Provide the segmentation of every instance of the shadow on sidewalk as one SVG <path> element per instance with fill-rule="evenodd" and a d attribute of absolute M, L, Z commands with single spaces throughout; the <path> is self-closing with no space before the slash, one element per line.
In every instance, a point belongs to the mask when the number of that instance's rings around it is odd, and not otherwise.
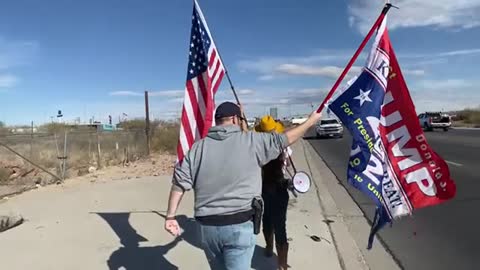
<path fill-rule="evenodd" d="M 131 270 L 158 269 L 175 270 L 179 269 L 177 266 L 169 262 L 164 256 L 170 250 L 176 246 L 181 239 L 177 238 L 168 244 L 163 246 L 147 247 L 139 247 L 139 243 L 149 241 L 142 236 L 133 228 L 129 222 L 130 213 L 95 213 L 105 220 L 120 239 L 120 242 L 123 246 L 118 249 L 111 254 L 107 262 L 109 269 L 114 270 L 122 269 Z"/>
<path fill-rule="evenodd" d="M 178 225 L 186 231 L 182 236 L 183 240 L 200 249 L 202 248 L 200 241 L 200 229 L 197 223 L 194 218 L 190 218 L 184 215 L 177 216 Z M 267 258 L 264 256 L 265 248 L 256 245 L 253 257 L 252 259 L 251 268 L 255 270 L 272 270 L 277 269 L 276 264 L 277 259 L 275 255 L 271 258 Z M 165 218 L 165 215 L 158 212 L 154 212 L 163 218 Z M 188 232 L 196 232 L 192 233 L 185 234 Z"/>
<path fill-rule="evenodd" d="M 175 270 L 180 268 L 167 260 L 164 256 L 182 240 L 197 248 L 202 249 L 200 241 L 199 227 L 195 219 L 183 215 L 177 216 L 177 220 L 184 233 L 166 245 L 150 247 L 139 247 L 139 243 L 149 241 L 138 233 L 130 224 L 129 219 L 131 213 L 153 213 L 165 218 L 165 215 L 157 211 L 144 212 L 108 213 L 95 213 L 105 220 L 120 239 L 120 243 L 124 246 L 113 252 L 107 262 L 109 269 L 112 270 L 124 269 L 129 270 L 145 270 L 150 269 Z M 276 257 L 268 258 L 264 256 L 265 249 L 257 245 L 253 257 L 251 267 L 256 270 L 265 270 L 276 269 Z"/>

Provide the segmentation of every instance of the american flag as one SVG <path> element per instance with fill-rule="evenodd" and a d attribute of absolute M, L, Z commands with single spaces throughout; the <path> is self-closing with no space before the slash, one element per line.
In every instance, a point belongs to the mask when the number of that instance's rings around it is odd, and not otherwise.
<path fill-rule="evenodd" d="M 202 12 L 197 2 L 195 0 L 192 19 L 191 35 L 189 47 L 189 58 L 187 74 L 186 89 L 185 93 L 181 119 L 180 136 L 177 148 L 177 157 L 180 162 L 194 143 L 194 142 L 206 136 L 209 128 L 213 125 L 213 114 L 215 109 L 214 96 L 219 87 L 225 72 L 224 68 Z"/>

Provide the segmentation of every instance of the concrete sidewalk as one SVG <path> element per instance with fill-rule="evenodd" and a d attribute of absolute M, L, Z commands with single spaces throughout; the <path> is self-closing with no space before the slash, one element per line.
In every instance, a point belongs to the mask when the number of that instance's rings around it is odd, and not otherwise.
<path fill-rule="evenodd" d="M 0 264 L 2 269 L 20 270 L 27 269 L 47 270 L 104 269 L 208 269 L 208 264 L 199 244 L 196 224 L 192 219 L 192 193 L 188 193 L 181 205 L 178 219 L 185 232 L 180 238 L 175 239 L 162 229 L 170 185 L 170 175 L 127 180 L 87 182 L 72 180 L 61 186 L 51 186 L 28 192 L 5 201 L 0 201 L 0 213 L 17 212 L 26 219 L 24 224 L 0 234 Z M 366 245 L 368 225 L 351 199 L 336 188 L 334 176 L 307 143 L 299 142 L 294 147 L 294 160 L 298 170 L 306 171 L 313 176 L 314 182 L 311 191 L 297 198 L 291 197 L 287 223 L 290 242 L 289 264 L 295 269 L 397 269 L 389 254 L 377 243 L 370 253 L 358 247 L 354 238 L 360 239 L 360 245 Z M 263 257 L 264 242 L 260 234 L 251 269 L 275 269 L 276 259 Z M 317 236 L 321 241 L 314 241 L 310 236 Z"/>

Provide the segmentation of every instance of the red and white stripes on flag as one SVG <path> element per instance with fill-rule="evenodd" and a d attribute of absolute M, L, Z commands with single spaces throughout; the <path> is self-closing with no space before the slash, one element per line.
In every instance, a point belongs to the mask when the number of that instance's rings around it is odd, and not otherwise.
<path fill-rule="evenodd" d="M 202 12 L 197 2 L 194 0 L 194 6 L 192 20 L 191 36 L 189 48 L 189 60 L 187 74 L 186 88 L 182 110 L 179 142 L 177 148 L 177 156 L 180 162 L 194 143 L 194 142 L 206 136 L 210 127 L 214 124 L 213 114 L 215 109 L 214 96 L 218 89 L 225 73 L 224 67 L 213 40 Z"/>

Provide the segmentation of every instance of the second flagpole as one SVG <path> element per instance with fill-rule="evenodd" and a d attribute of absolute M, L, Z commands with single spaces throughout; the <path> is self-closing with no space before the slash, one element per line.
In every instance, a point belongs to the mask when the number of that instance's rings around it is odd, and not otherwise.
<path fill-rule="evenodd" d="M 366 36 L 353 56 L 329 92 L 317 110 L 317 113 L 320 113 L 323 109 L 327 101 L 331 98 L 338 87 L 343 80 L 350 69 L 353 65 L 364 48 L 374 33 L 380 25 L 388 12 L 393 5 L 387 2 L 384 7 L 381 13 Z"/>

